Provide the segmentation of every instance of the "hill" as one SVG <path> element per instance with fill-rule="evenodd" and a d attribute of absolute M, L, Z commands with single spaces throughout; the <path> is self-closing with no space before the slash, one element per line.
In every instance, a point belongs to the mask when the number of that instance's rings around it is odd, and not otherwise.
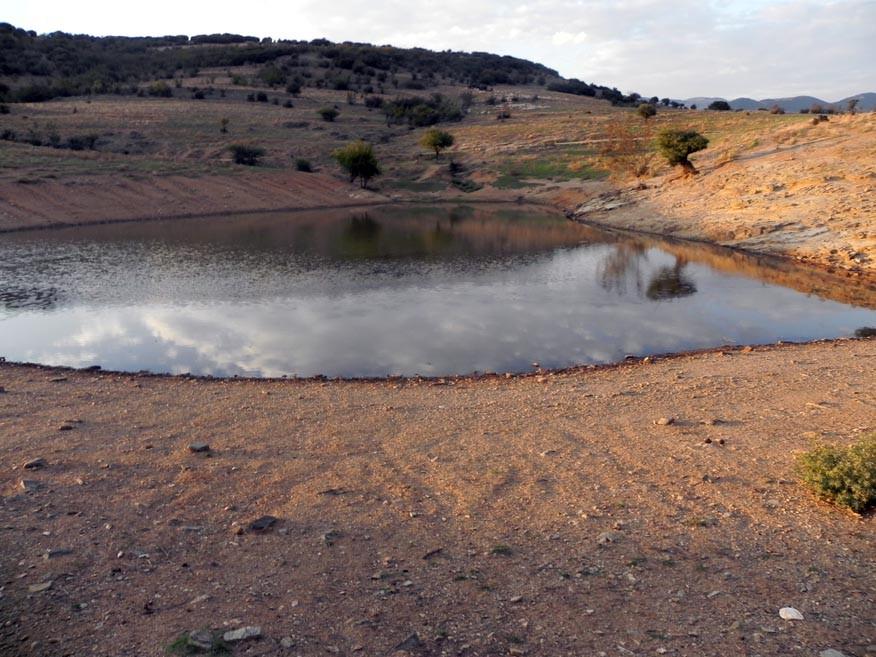
<path fill-rule="evenodd" d="M 230 74 L 238 85 L 259 85 L 270 89 L 281 87 L 294 94 L 307 87 L 373 94 L 430 89 L 454 84 L 485 90 L 495 85 L 535 85 L 570 94 L 604 98 L 616 104 L 631 103 L 640 97 L 636 94 L 626 96 L 616 89 L 565 78 L 546 66 L 523 59 L 480 52 L 432 51 L 420 48 L 406 49 L 352 42 L 334 43 L 324 39 L 306 41 L 262 39 L 236 34 L 186 35 L 151 37 L 97 37 L 56 32 L 42 35 L 4 23 L 0 25 L 0 102 L 39 102 L 59 97 L 99 94 L 177 96 L 182 77 L 194 77 L 205 68 Z M 149 80 L 157 83 L 150 87 L 143 87 Z"/>
<path fill-rule="evenodd" d="M 788 112 L 798 113 L 802 110 L 809 110 L 814 106 L 819 106 L 826 109 L 830 108 L 841 111 L 846 109 L 849 99 L 860 99 L 857 107 L 858 111 L 871 111 L 876 109 L 876 93 L 868 92 L 847 97 L 832 103 L 813 96 L 805 95 L 791 97 L 769 98 L 758 100 L 742 97 L 728 101 L 733 110 L 748 110 L 769 109 L 776 105 Z M 719 97 L 694 97 L 679 101 L 690 107 L 695 104 L 699 109 L 705 109 L 713 101 L 726 99 Z"/>

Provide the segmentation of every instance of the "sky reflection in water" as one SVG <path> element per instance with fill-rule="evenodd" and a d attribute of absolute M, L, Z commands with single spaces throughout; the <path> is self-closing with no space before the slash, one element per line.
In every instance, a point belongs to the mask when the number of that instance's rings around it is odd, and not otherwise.
<path fill-rule="evenodd" d="M 876 324 L 876 312 L 767 282 L 779 280 L 803 290 L 825 288 L 825 281 L 810 282 L 739 256 L 727 257 L 638 238 L 620 238 L 532 208 L 385 209 L 162 222 L 0 236 L 0 354 L 11 360 L 82 367 L 98 364 L 108 369 L 222 375 L 275 376 L 287 375 L 376 376 L 391 374 L 439 375 L 480 371 L 526 371 L 536 361 L 546 368 L 621 360 L 626 354 L 660 353 L 736 343 L 754 343 L 850 335 L 859 327 Z"/>

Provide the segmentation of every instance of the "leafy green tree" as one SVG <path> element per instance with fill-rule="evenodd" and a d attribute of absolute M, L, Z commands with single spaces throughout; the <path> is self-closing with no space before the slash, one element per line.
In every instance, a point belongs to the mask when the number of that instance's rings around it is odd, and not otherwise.
<path fill-rule="evenodd" d="M 358 177 L 362 188 L 366 188 L 370 179 L 381 173 L 372 145 L 361 140 L 349 144 L 335 151 L 332 156 L 350 177 L 350 182 L 354 182 Z"/>
<path fill-rule="evenodd" d="M 642 103 L 637 107 L 637 112 L 640 116 L 646 120 L 656 115 L 657 111 L 656 107 L 650 103 Z"/>
<path fill-rule="evenodd" d="M 688 158 L 690 154 L 707 148 L 709 142 L 707 138 L 694 131 L 686 131 L 667 129 L 659 133 L 656 140 L 656 146 L 660 154 L 664 156 L 671 165 L 679 165 L 691 173 L 696 173 L 696 170 Z"/>
<path fill-rule="evenodd" d="M 454 144 L 454 137 L 448 132 L 434 128 L 426 131 L 421 137 L 419 141 L 420 145 L 425 148 L 430 150 L 434 150 L 436 159 L 439 157 L 441 151 L 448 148 Z"/>

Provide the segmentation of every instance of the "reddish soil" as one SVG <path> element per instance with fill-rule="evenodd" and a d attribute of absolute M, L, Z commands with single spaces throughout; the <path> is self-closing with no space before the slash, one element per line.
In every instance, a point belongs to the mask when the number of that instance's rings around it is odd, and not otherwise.
<path fill-rule="evenodd" d="M 386 198 L 367 190 L 362 190 L 327 175 L 284 171 L 220 176 L 157 176 L 150 178 L 133 178 L 120 176 L 90 176 L 62 181 L 16 182 L 0 182 L 0 231 L 14 229 L 163 218 L 276 210 L 327 208 L 386 201 Z"/>
<path fill-rule="evenodd" d="M 814 500 L 794 479 L 792 461 L 816 439 L 844 444 L 876 428 L 876 340 L 860 340 L 695 354 L 611 367 L 526 377 L 368 382 L 213 380 L 111 374 L 0 364 L 0 542 L 0 653 L 7 655 L 160 655 L 181 632 L 260 625 L 263 637 L 233 646 L 240 655 L 752 655 L 815 655 L 830 647 L 858 657 L 876 652 L 874 517 L 862 519 Z M 266 532 L 236 531 L 266 513 L 279 519 Z M 803 612 L 803 621 L 782 620 L 777 611 L 789 605 Z M 209 454 L 193 454 L 187 447 L 198 440 L 210 443 Z M 24 471 L 22 464 L 41 456 L 44 468 Z M 33 493 L 21 490 L 21 479 L 38 482 Z M 50 549 L 71 551 L 45 560 Z M 43 592 L 28 588 L 49 581 Z"/>

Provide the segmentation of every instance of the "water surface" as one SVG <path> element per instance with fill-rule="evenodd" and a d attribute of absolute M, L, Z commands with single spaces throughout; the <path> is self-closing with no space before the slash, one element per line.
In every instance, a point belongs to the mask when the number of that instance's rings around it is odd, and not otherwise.
<path fill-rule="evenodd" d="M 329 376 L 438 375 L 531 370 L 533 362 L 547 368 L 616 361 L 629 354 L 643 355 L 717 346 L 847 336 L 862 326 L 876 326 L 873 290 L 844 287 L 840 280 L 785 265 L 716 250 L 600 231 L 538 208 L 485 207 L 416 207 L 282 214 L 113 225 L 0 235 L 0 354 L 10 360 L 82 367 L 97 365 L 113 370 L 253 376 Z"/>

